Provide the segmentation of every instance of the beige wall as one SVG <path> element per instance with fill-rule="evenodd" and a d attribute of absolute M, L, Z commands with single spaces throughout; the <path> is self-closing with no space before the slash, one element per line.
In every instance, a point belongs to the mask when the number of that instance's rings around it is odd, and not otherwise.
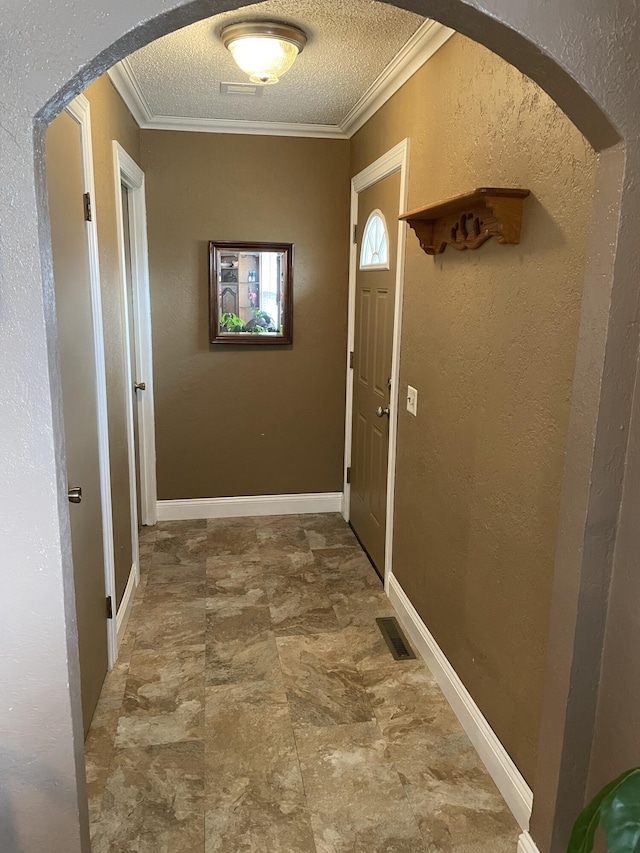
<path fill-rule="evenodd" d="M 347 141 L 155 131 L 142 131 L 142 166 L 146 173 L 155 383 L 158 497 L 164 499 L 336 491 L 342 488 L 342 475 L 347 301 L 349 146 Z M 295 243 L 293 347 L 210 346 L 208 336 L 208 240 L 246 240 Z"/>
<path fill-rule="evenodd" d="M 107 381 L 109 435 L 111 462 L 111 478 L 116 576 L 116 602 L 121 601 L 132 566 L 131 519 L 127 446 L 125 366 L 124 332 L 122 320 L 122 287 L 119 261 L 112 146 L 112 140 L 116 139 L 137 163 L 140 157 L 140 131 L 124 103 L 106 76 L 102 76 L 84 92 L 91 105 L 92 132 L 95 178 L 95 193 L 94 208 L 97 219 Z"/>
<path fill-rule="evenodd" d="M 593 188 L 594 155 L 582 136 L 536 85 L 484 48 L 456 34 L 352 139 L 352 175 L 404 137 L 410 136 L 409 209 L 481 186 L 522 186 L 532 191 L 525 203 L 521 245 L 500 247 L 494 239 L 478 250 L 460 253 L 451 249 L 434 259 L 423 254 L 412 231 L 407 239 L 400 399 L 409 383 L 419 389 L 418 418 L 413 418 L 400 406 L 393 571 L 506 748 L 531 784 L 535 769 L 560 492 L 580 310 L 586 240 Z"/>

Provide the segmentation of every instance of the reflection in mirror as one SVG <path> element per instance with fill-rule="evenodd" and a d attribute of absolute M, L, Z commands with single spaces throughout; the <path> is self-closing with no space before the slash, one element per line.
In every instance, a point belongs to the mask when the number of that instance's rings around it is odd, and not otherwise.
<path fill-rule="evenodd" d="M 210 242 L 210 339 L 212 343 L 254 344 L 288 344 L 292 342 L 292 280 L 293 248 L 292 244 L 254 243 L 230 243 Z"/>

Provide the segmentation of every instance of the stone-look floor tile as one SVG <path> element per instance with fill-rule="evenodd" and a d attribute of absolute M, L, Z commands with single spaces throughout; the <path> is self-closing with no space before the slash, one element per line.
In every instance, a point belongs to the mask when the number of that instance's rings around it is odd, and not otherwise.
<path fill-rule="evenodd" d="M 308 550 L 309 546 L 299 516 L 294 515 L 288 516 L 279 516 L 263 517 L 257 527 L 256 531 L 260 552 L 270 553 L 275 551 L 287 553 L 294 553 Z"/>
<path fill-rule="evenodd" d="M 122 701 L 128 676 L 129 664 L 129 658 L 120 654 L 116 663 L 113 667 L 107 674 L 100 695 L 100 701 L 107 700 L 115 700 Z"/>
<path fill-rule="evenodd" d="M 511 853 L 516 848 L 519 828 L 464 732 L 451 733 L 441 732 L 438 736 L 421 740 L 414 739 L 410 746 L 404 743 L 389 745 L 389 754 L 397 769 L 428 849 L 442 853 Z"/>
<path fill-rule="evenodd" d="M 430 853 L 512 853 L 520 830 L 422 660 L 394 662 L 374 620 L 393 611 L 365 554 L 351 543 L 340 516 L 304 516 L 213 521 L 166 522 L 141 530 L 141 576 L 116 668 L 108 674 L 87 740 L 87 772 L 93 853 L 195 853 L 221 851 L 228 853 L 394 853 L 426 850 Z M 207 732 L 219 740 L 208 748 L 211 767 L 221 753 L 226 789 L 209 801 L 204 836 L 203 745 L 197 740 L 147 747 L 115 748 L 118 721 L 123 744 L 139 724 L 134 736 L 195 737 L 198 731 L 194 666 L 202 676 L 202 645 L 205 641 Z M 323 586 L 341 630 L 276 638 L 269 607 L 291 606 L 291 613 L 314 610 L 322 601 L 313 592 Z M 300 755 L 304 758 L 309 800 L 305 801 L 291 741 L 292 713 Z M 404 819 L 408 797 L 424 840 L 416 839 L 411 819 Z M 217 547 L 243 553 L 216 555 L 216 546 L 209 547 L 218 527 Z M 208 790 L 219 791 L 219 778 L 209 769 Z M 378 761 L 382 767 L 372 781 L 365 775 Z M 375 806 L 386 779 L 390 783 L 380 807 Z M 132 690 L 127 692 L 127 711 L 122 708 L 130 672 Z M 310 828 L 309 803 L 313 812 L 316 846 Z M 403 793 L 393 783 L 392 767 L 397 771 Z M 183 747 L 178 758 L 165 751 Z M 222 729 L 210 726 L 218 714 Z M 380 735 L 387 751 L 380 753 Z"/>
<path fill-rule="evenodd" d="M 375 618 L 396 615 L 392 604 L 381 588 L 378 589 L 364 589 L 357 592 L 351 592 L 331 594 L 331 598 L 340 627 L 375 625 Z"/>
<path fill-rule="evenodd" d="M 263 630 L 246 637 L 232 640 L 217 640 L 210 636 L 207 642 L 205 670 L 205 682 L 207 686 L 269 680 L 274 681 L 282 680 L 275 636 L 271 630 Z"/>
<path fill-rule="evenodd" d="M 140 543 L 154 543 L 157 537 L 159 525 L 149 526 L 144 525 L 138 528 L 138 538 Z"/>
<path fill-rule="evenodd" d="M 173 522 L 177 527 L 167 527 L 167 523 L 158 531 L 152 558 L 152 566 L 163 564 L 194 564 L 200 562 L 206 558 L 208 546 L 208 541 L 206 521 L 190 521 L 188 522 Z"/>
<path fill-rule="evenodd" d="M 409 747 L 418 747 L 421 743 L 432 742 L 451 732 L 464 733 L 449 704 L 431 674 L 421 661 L 396 661 L 392 659 L 371 668 L 361 665 L 362 679 L 382 733 L 389 743 L 403 744 Z"/>
<path fill-rule="evenodd" d="M 390 664 L 403 667 L 409 663 L 408 661 L 396 662 L 393 657 L 376 623 L 373 621 L 366 625 L 349 625 L 341 630 L 342 635 L 345 639 L 350 654 L 361 672 L 370 669 L 378 669 L 383 668 Z M 425 666 L 420 660 L 417 666 Z"/>
<path fill-rule="evenodd" d="M 290 715 L 284 692 L 273 685 L 259 682 L 208 687 L 206 693 L 206 733 L 207 811 L 217 811 L 224 809 L 247 810 L 268 803 L 286 802 L 304 805 L 304 795 Z"/>
<path fill-rule="evenodd" d="M 193 564 L 186 564 L 182 563 L 174 564 L 153 564 L 149 570 L 148 584 L 150 587 L 159 584 L 171 584 L 173 588 L 189 581 L 204 582 L 206 575 L 206 564 L 204 560 Z"/>
<path fill-rule="evenodd" d="M 256 605 L 252 604 L 250 595 L 227 595 L 225 596 L 214 596 L 206 598 L 207 626 L 207 639 L 211 637 L 221 641 L 245 638 L 265 630 L 271 630 L 271 616 L 267 605 Z"/>
<path fill-rule="evenodd" d="M 138 626 L 143 613 L 145 587 L 143 586 L 142 580 L 137 589 L 126 627 L 124 636 L 118 650 L 118 663 L 129 661 L 135 644 L 135 640 Z"/>
<path fill-rule="evenodd" d="M 367 557 L 361 549 L 337 547 L 317 549 L 313 551 L 317 570 L 322 576 L 331 600 L 341 600 L 344 595 L 358 595 L 363 592 L 369 595 L 384 595 L 383 587 L 380 580 Z"/>
<path fill-rule="evenodd" d="M 231 555 L 257 555 L 258 547 L 255 522 L 253 518 L 242 518 L 209 519 L 207 523 L 208 537 L 208 546 L 207 557 Z"/>
<path fill-rule="evenodd" d="M 204 643 L 205 631 L 205 603 L 203 598 L 191 600 L 177 598 L 173 601 L 165 599 L 157 603 L 146 599 L 136 631 L 135 648 L 164 649 L 182 646 L 192 646 Z"/>
<path fill-rule="evenodd" d="M 310 548 L 315 549 L 321 549 L 339 547 L 350 547 L 360 549 L 359 544 L 353 532 L 340 513 L 324 513 L 320 514 L 307 514 L 299 516 L 301 524 L 305 532 Z"/>
<path fill-rule="evenodd" d="M 264 584 L 264 577 L 263 568 L 257 557 L 237 555 L 233 556 L 208 558 L 206 566 L 207 588 L 207 597 L 222 596 L 244 596 L 248 603 L 255 605 L 268 604 Z"/>
<path fill-rule="evenodd" d="M 272 853 L 276 851 L 280 853 L 316 853 L 310 815 L 307 807 L 297 803 L 277 802 L 268 804 L 253 810 L 252 817 L 253 830 L 252 837 L 255 853 Z"/>
<path fill-rule="evenodd" d="M 375 722 L 322 728 L 307 728 L 296 733 L 296 738 L 308 805 L 311 813 L 317 853 L 426 853 L 427 850 L 396 770 L 386 751 L 386 743 Z"/>
<path fill-rule="evenodd" d="M 266 586 L 269 602 L 269 606 L 274 632 L 279 636 L 302 634 L 337 632 L 340 628 L 321 576 L 318 572 L 308 571 L 300 575 L 282 575 L 266 576 L 264 581 Z"/>
<path fill-rule="evenodd" d="M 219 685 L 266 680 L 279 681 L 281 677 L 279 661 L 269 610 L 267 606 L 254 606 L 243 596 L 226 595 L 207 599 L 207 618 L 205 680 L 207 685 Z"/>
<path fill-rule="evenodd" d="M 279 802 L 254 807 L 250 810 L 238 809 L 223 809 L 207 812 L 205 820 L 206 832 L 205 853 L 316 853 L 310 817 L 307 808 L 295 803 L 291 804 Z"/>
<path fill-rule="evenodd" d="M 281 666 L 293 721 L 296 728 L 306 726 L 329 726 L 366 721 L 373 719 L 373 712 L 362 683 L 361 677 L 340 633 L 331 633 L 301 636 L 277 637 L 277 643 Z"/>
<path fill-rule="evenodd" d="M 155 546 L 155 539 L 145 539 L 143 540 L 139 540 L 138 551 L 140 562 L 146 561 L 150 559 L 153 553 Z"/>
<path fill-rule="evenodd" d="M 313 553 L 309 550 L 297 551 L 285 553 L 271 550 L 263 549 L 260 555 L 260 560 L 265 577 L 284 576 L 298 575 L 308 571 L 315 571 L 316 567 Z"/>
<path fill-rule="evenodd" d="M 140 577 L 138 587 L 137 589 L 144 588 L 148 580 L 149 572 L 151 565 L 152 557 L 152 553 L 151 555 L 140 557 L 139 561 Z"/>
<path fill-rule="evenodd" d="M 366 690 L 371 700 L 379 726 L 389 747 L 389 754 L 398 770 L 429 850 L 445 853 L 464 851 L 471 853 L 506 853 L 513 850 L 517 842 L 518 828 L 467 736 L 430 672 L 420 661 L 393 662 L 361 669 Z"/>
<path fill-rule="evenodd" d="M 169 584 L 165 583 L 148 583 L 144 591 L 144 611 L 148 606 L 155 607 L 169 606 L 177 602 L 186 603 L 192 603 L 196 601 L 203 602 L 206 591 L 206 577 L 203 563 L 198 577 L 185 577 L 182 581 Z M 155 571 L 156 567 L 152 567 L 151 572 Z"/>
<path fill-rule="evenodd" d="M 102 799 L 114 750 L 114 739 L 120 712 L 121 703 L 120 699 L 106 699 L 101 697 L 92 719 L 90 728 L 85 743 L 85 761 L 89 815 L 91 823 L 98 820 L 101 810 Z"/>
<path fill-rule="evenodd" d="M 94 853 L 202 853 L 204 849 L 204 748 L 202 743 L 191 742 L 132 749 L 115 750 L 103 799 L 101 816 L 93 834 L 92 847 Z"/>
<path fill-rule="evenodd" d="M 169 536 L 181 536 L 196 530 L 206 530 L 208 522 L 206 519 L 184 519 L 186 520 L 162 521 L 158 522 L 153 529 L 156 533 L 156 540 L 160 535 Z"/>
<path fill-rule="evenodd" d="M 248 813 L 248 809 L 228 807 L 214 810 L 207 810 L 205 814 L 205 853 L 253 853 L 252 836 L 252 828 Z"/>
<path fill-rule="evenodd" d="M 159 651 L 140 649 L 133 653 L 116 736 L 116 747 L 132 747 L 202 739 L 204 720 L 204 645 Z"/>

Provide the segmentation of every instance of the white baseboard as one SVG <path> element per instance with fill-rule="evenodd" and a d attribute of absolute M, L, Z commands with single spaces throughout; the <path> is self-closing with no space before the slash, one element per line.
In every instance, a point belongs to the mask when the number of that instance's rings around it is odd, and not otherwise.
<path fill-rule="evenodd" d="M 117 610 L 116 617 L 117 647 L 119 648 L 125 633 L 134 599 L 135 591 L 138 584 L 138 575 L 137 564 L 133 564 L 120 606 Z"/>
<path fill-rule="evenodd" d="M 165 500 L 157 502 L 157 518 L 161 521 L 276 515 L 341 512 L 343 497 L 342 492 L 325 493 L 270 495 L 196 499 L 188 500 Z"/>
<path fill-rule="evenodd" d="M 400 621 L 427 664 L 521 828 L 528 831 L 533 799 L 533 793 L 503 746 L 408 598 L 396 578 L 391 574 L 389 581 L 389 596 L 398 614 Z M 520 853 L 537 853 L 534 847 L 518 847 Z M 525 831 L 522 837 L 531 838 Z"/>
<path fill-rule="evenodd" d="M 517 853 L 539 853 L 538 847 L 536 845 L 531 836 L 528 832 L 523 832 L 519 838 L 518 844 Z"/>

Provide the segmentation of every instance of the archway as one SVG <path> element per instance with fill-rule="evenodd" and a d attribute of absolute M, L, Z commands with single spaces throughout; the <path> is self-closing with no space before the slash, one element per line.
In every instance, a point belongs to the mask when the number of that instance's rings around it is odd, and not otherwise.
<path fill-rule="evenodd" d="M 0 394 L 9 417 L 0 437 L 6 477 L 0 487 L 0 501 L 13 514 L 11 526 L 1 526 L 11 576 L 3 606 L 8 638 L 5 654 L 11 708 L 3 713 L 2 724 L 12 756 L 4 756 L 2 774 L 16 803 L 10 806 L 11 818 L 24 849 L 81 849 L 86 842 L 86 820 L 75 821 L 83 812 L 80 760 L 82 748 L 77 699 L 77 672 L 67 512 L 64 505 L 62 436 L 48 229 L 42 170 L 42 139 L 44 127 L 66 103 L 115 61 L 159 36 L 204 17 L 243 5 L 237 2 L 172 4 L 158 0 L 145 0 L 134 8 L 124 0 L 57 10 L 39 2 L 9 9 L 3 26 L 5 83 L 12 96 L 2 117 L 0 202 L 5 230 L 0 248 L 3 290 Z M 582 798 L 587 773 L 613 540 L 619 505 L 637 349 L 635 286 L 634 240 L 627 225 L 640 211 L 631 188 L 640 168 L 634 99 L 633 26 L 617 29 L 622 11 L 594 3 L 592 18 L 576 0 L 564 0 L 545 21 L 532 0 L 515 9 L 500 0 L 486 2 L 402 1 L 397 6 L 434 18 L 494 50 L 544 88 L 601 153 L 591 255 L 588 267 L 567 460 L 550 649 L 551 656 L 543 734 L 549 751 L 540 755 L 536 803 L 537 839 L 544 850 L 567 829 L 555 824 L 555 811 L 567 812 Z M 579 606 L 594 577 L 598 578 L 600 593 Z M 574 651 L 584 655 L 585 667 L 573 678 Z M 44 773 L 28 761 L 35 753 L 51 768 Z M 633 2 L 626 0 L 630 21 L 637 15 Z M 38 811 L 42 814 L 39 830 L 29 816 Z M 35 168 L 32 147 L 33 120 L 36 124 Z M 56 805 L 50 794 L 67 786 Z M 579 767 L 570 758 L 577 753 L 585 756 Z M 33 661 L 34 648 L 40 655 L 36 673 Z"/>

